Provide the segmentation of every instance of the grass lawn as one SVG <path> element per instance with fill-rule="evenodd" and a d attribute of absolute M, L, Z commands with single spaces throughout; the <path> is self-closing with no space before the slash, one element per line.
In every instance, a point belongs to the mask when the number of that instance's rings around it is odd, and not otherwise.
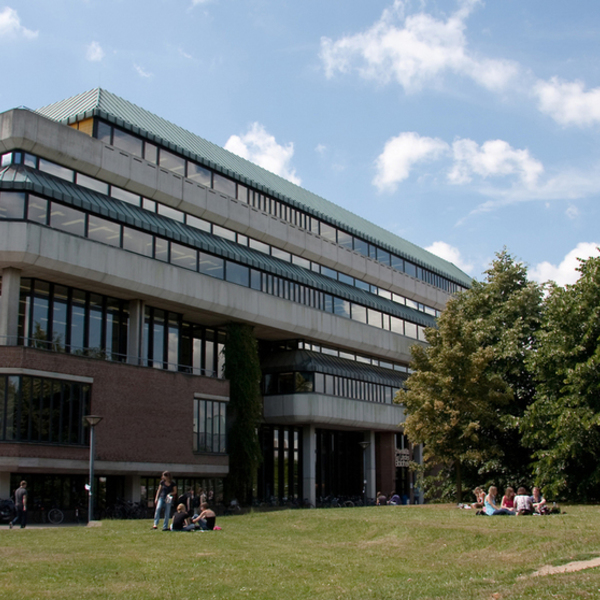
<path fill-rule="evenodd" d="M 25 599 L 165 598 L 176 599 L 370 600 L 399 599 L 502 600 L 559 598 L 572 599 L 600 598 L 600 567 L 572 573 L 518 579 L 546 565 L 556 565 L 600 556 L 600 509 L 590 506 L 564 507 L 568 514 L 539 517 L 483 517 L 446 505 L 280 511 L 219 518 L 217 522 L 224 530 L 215 532 L 177 533 L 151 530 L 151 521 L 103 521 L 100 527 L 64 527 L 0 531 L 0 598 Z"/>

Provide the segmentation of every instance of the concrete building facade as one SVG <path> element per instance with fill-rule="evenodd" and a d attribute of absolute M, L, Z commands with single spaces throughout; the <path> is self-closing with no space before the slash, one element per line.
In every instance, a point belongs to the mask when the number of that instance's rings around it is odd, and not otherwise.
<path fill-rule="evenodd" d="M 0 115 L 0 498 L 8 495 L 19 478 L 28 477 L 40 497 L 71 510 L 81 499 L 89 448 L 82 417 L 90 412 L 104 417 L 96 430 L 96 470 L 104 504 L 121 497 L 151 501 L 158 474 L 167 468 L 182 487 L 202 487 L 217 495 L 228 472 L 227 439 L 228 384 L 221 375 L 227 323 L 250 323 L 259 342 L 263 378 L 264 420 L 260 433 L 264 461 L 256 477 L 256 497 L 277 502 L 303 501 L 315 504 L 321 496 L 362 496 L 364 480 L 369 498 L 379 489 L 412 495 L 411 477 L 404 465 L 412 450 L 402 434 L 403 408 L 392 400 L 408 375 L 411 344 L 424 342 L 424 328 L 432 326 L 451 293 L 469 286 L 469 277 L 451 264 L 345 210 L 106 91 L 97 89 L 38 110 L 14 109 Z"/>

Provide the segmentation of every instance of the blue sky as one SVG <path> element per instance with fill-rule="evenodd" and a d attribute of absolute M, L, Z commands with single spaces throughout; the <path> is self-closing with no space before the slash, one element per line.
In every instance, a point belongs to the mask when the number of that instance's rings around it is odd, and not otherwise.
<path fill-rule="evenodd" d="M 477 278 L 503 246 L 528 265 L 533 279 L 573 283 L 577 256 L 596 254 L 600 239 L 600 10 L 593 0 L 501 0 L 387 0 L 301 0 L 27 0 L 0 2 L 0 49 L 3 75 L 0 90 L 0 112 L 21 105 L 36 108 L 99 86 L 137 104 L 251 160 L 449 260 Z"/>

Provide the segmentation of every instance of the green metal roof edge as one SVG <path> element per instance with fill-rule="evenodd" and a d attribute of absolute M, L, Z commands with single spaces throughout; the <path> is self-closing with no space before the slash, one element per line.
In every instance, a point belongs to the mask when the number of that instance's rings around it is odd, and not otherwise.
<path fill-rule="evenodd" d="M 471 285 L 472 279 L 453 264 L 341 207 L 180 127 L 102 88 L 97 88 L 41 108 L 34 112 L 53 120 L 69 124 L 94 116 L 101 117 L 152 141 L 157 142 L 245 184 L 260 189 L 324 220 L 342 228 L 436 273 L 467 287 Z"/>
<path fill-rule="evenodd" d="M 160 235 L 170 240 L 235 261 L 246 266 L 288 279 L 376 310 L 384 312 L 426 327 L 435 326 L 435 319 L 430 316 L 322 275 L 219 237 L 127 203 L 24 166 L 12 166 L 0 171 L 0 189 L 30 191 L 89 211 L 101 217 L 106 217 L 149 233 Z"/>

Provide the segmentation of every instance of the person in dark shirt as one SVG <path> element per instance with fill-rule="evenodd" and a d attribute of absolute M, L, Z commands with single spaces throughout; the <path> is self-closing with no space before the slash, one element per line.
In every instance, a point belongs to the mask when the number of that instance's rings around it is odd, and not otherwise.
<path fill-rule="evenodd" d="M 21 528 L 25 528 L 27 523 L 27 482 L 24 480 L 20 482 L 20 487 L 15 492 L 15 506 L 17 514 L 14 520 L 9 523 L 10 529 L 19 522 Z"/>
<path fill-rule="evenodd" d="M 163 474 L 157 490 L 155 499 L 156 509 L 154 519 L 153 529 L 157 529 L 160 518 L 161 511 L 164 507 L 164 516 L 163 531 L 169 531 L 169 522 L 173 497 L 176 498 L 177 488 L 172 479 L 170 472 L 166 471 Z"/>
<path fill-rule="evenodd" d="M 186 505 L 180 503 L 177 507 L 177 511 L 173 518 L 172 525 L 172 531 L 193 531 L 196 527 L 193 525 L 186 525 L 187 515 Z"/>

